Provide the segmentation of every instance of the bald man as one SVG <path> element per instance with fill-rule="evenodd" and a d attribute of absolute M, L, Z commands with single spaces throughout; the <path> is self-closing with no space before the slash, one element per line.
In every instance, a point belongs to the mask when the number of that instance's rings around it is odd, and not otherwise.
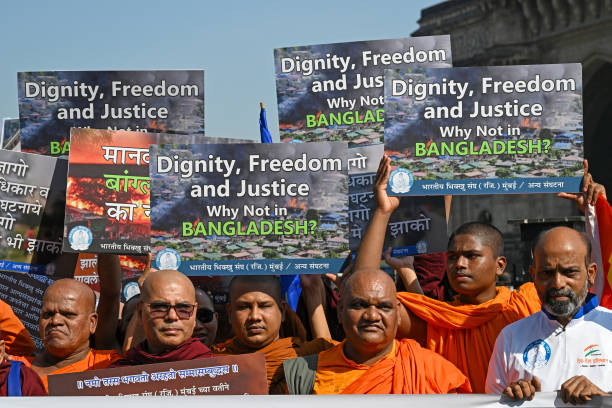
<path fill-rule="evenodd" d="M 196 322 L 197 306 L 195 289 L 190 279 L 180 272 L 171 270 L 152 271 L 144 280 L 137 309 L 137 314 L 144 334 L 145 340 L 127 351 L 125 358 L 116 362 L 113 366 L 137 365 L 177 361 L 214 357 L 209 348 L 197 339 L 192 337 Z"/>
<path fill-rule="evenodd" d="M 229 302 L 227 306 L 227 311 L 235 337 L 224 343 L 213 346 L 213 352 L 220 354 L 240 354 L 260 352 L 265 354 L 266 360 L 267 377 L 270 394 L 286 394 L 286 386 L 282 364 L 284 360 L 294 358 L 298 356 L 316 353 L 333 346 L 335 342 L 329 339 L 319 338 L 309 342 L 305 342 L 297 337 L 289 337 L 281 338 L 280 334 L 281 326 L 286 314 L 282 294 L 282 290 L 279 277 L 268 275 L 264 276 L 237 276 L 232 279 L 229 289 Z M 320 295 L 317 289 L 312 293 L 311 300 Z M 319 297 L 318 302 L 323 302 Z"/>
<path fill-rule="evenodd" d="M 72 279 L 59 279 L 48 287 L 43 296 L 39 324 L 39 331 L 45 347 L 43 352 L 34 357 L 11 357 L 30 366 L 40 377 L 46 389 L 48 387 L 47 376 L 105 368 L 121 357 L 115 350 L 118 346 L 115 335 L 118 322 L 118 314 L 121 285 L 120 277 L 121 271 L 118 256 L 110 254 L 100 254 L 98 258 L 98 268 L 100 283 L 100 297 L 96 311 L 96 296 L 92 289 L 83 283 Z M 95 350 L 90 342 L 91 337 L 95 344 Z"/>
<path fill-rule="evenodd" d="M 587 291 L 594 283 L 597 270 L 596 264 L 590 261 L 590 243 L 581 233 L 566 227 L 558 227 L 541 233 L 534 246 L 534 265 L 530 269 L 538 295 L 542 303 L 541 311 L 505 327 L 497 338 L 490 362 L 486 385 L 487 392 L 505 394 L 514 399 L 532 398 L 535 391 L 553 392 L 560 389 L 562 398 L 565 402 L 584 403 L 596 395 L 607 395 L 612 389 L 612 365 L 609 360 L 612 350 L 612 311 L 599 306 L 597 297 Z"/>
<path fill-rule="evenodd" d="M 414 285 L 405 292 L 398 293 L 398 298 L 403 305 L 401 322 L 397 337 L 417 340 L 421 345 L 439 354 L 457 366 L 469 379 L 475 393 L 484 393 L 487 367 L 494 344 L 494 339 L 505 326 L 538 311 L 541 305 L 532 283 L 525 284 L 517 291 L 512 291 L 505 287 L 496 285 L 496 278 L 504 272 L 507 260 L 503 254 L 503 239 L 501 233 L 494 226 L 477 222 L 471 222 L 462 225 L 452 234 L 448 242 L 446 272 L 450 285 L 459 294 L 448 303 L 429 298 L 423 295 L 413 270 L 408 266 Z M 379 267 L 388 222 L 392 213 L 400 204 L 399 198 L 387 196 L 386 189 L 390 171 L 390 158 L 385 155 L 382 159 L 377 173 L 374 191 L 377 199 L 377 206 L 360 246 L 355 263 L 355 269 L 370 269 Z"/>
<path fill-rule="evenodd" d="M 47 376 L 51 375 L 105 368 L 121 357 L 115 350 L 95 350 L 90 347 L 90 337 L 96 333 L 98 322 L 98 314 L 95 309 L 95 294 L 91 288 L 84 284 L 72 279 L 61 279 L 50 285 L 43 295 L 42 306 L 39 321 L 39 330 L 45 346 L 44 351 L 32 359 L 20 360 L 30 364 L 32 369 L 40 376 L 46 389 L 48 387 Z"/>
<path fill-rule="evenodd" d="M 284 363 L 288 388 L 291 394 L 413 394 L 471 392 L 469 381 L 454 365 L 435 353 L 420 347 L 416 341 L 405 339 L 401 341 L 395 340 L 400 320 L 400 304 L 396 296 L 395 283 L 385 272 L 375 269 L 357 271 L 348 277 L 343 284 L 338 313 L 347 338 L 343 342 L 319 354 L 289 360 Z"/>

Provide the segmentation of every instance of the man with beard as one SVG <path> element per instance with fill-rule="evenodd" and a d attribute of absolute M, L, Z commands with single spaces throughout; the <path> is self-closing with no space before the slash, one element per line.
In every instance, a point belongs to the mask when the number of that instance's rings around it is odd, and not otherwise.
<path fill-rule="evenodd" d="M 390 276 L 380 269 L 362 270 L 354 272 L 343 282 L 338 311 L 340 321 L 346 335 L 345 341 L 319 354 L 287 360 L 284 364 L 289 392 L 293 394 L 418 394 L 472 392 L 467 378 L 455 366 L 434 352 L 421 348 L 417 342 L 409 339 L 395 340 L 400 318 L 399 314 L 401 306 L 396 296 L 395 284 Z"/>
<path fill-rule="evenodd" d="M 599 306 L 596 295 L 588 293 L 589 287 L 593 285 L 597 271 L 596 264 L 590 262 L 591 245 L 581 233 L 566 227 L 557 227 L 542 233 L 538 238 L 534 247 L 534 265 L 530 269 L 539 296 L 542 302 L 542 310 L 504 328 L 498 338 L 490 361 L 486 385 L 486 392 L 504 394 L 515 399 L 532 398 L 536 391 L 561 391 L 561 397 L 565 402 L 584 403 L 596 395 L 607 395 L 612 389 L 612 312 Z"/>

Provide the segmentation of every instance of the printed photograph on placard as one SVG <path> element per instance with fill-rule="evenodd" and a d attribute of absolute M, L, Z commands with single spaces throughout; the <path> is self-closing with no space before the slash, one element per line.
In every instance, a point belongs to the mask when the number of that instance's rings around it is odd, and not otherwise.
<path fill-rule="evenodd" d="M 175 146 L 151 145 L 151 240 L 155 269 L 176 269 L 188 275 L 271 274 L 320 273 L 337 272 L 348 252 L 348 226 L 346 142 L 323 142 L 319 143 L 289 144 L 285 143 L 230 145 L 216 144 Z"/>
<path fill-rule="evenodd" d="M 96 253 L 147 254 L 150 250 L 150 210 L 149 145 L 159 143 L 241 143 L 246 141 L 233 139 L 208 138 L 201 135 L 173 135 L 144 132 L 103 130 L 78 128 L 72 130 L 71 136 L 72 146 L 69 160 L 67 197 L 64 236 L 64 250 L 70 252 L 86 251 Z"/>
<path fill-rule="evenodd" d="M 391 215 L 385 236 L 384 248 L 392 247 L 392 256 L 401 256 L 430 253 L 445 252 L 447 243 L 447 226 L 445 214 L 444 196 L 434 197 L 404 197 L 400 199 L 400 205 Z M 383 144 L 353 147 L 348 150 L 349 188 L 349 206 L 350 250 L 357 253 L 361 240 L 364 235 L 377 205 L 375 195 L 373 191 L 377 169 L 384 152 Z"/>
<path fill-rule="evenodd" d="M 583 140 L 582 79 L 580 64 L 539 65 L 426 69 L 421 73 L 398 70 L 385 70 L 385 150 L 392 160 L 393 171 L 390 176 L 388 192 L 394 195 L 439 195 L 577 192 L 583 173 Z"/>
<path fill-rule="evenodd" d="M 19 72 L 18 80 L 19 111 L 22 151 L 55 156 L 68 156 L 70 148 L 70 129 L 79 127 L 100 129 L 189 134 L 204 134 L 204 72 L 200 70 L 176 70 L 172 71 L 73 71 Z"/>
<path fill-rule="evenodd" d="M 347 141 L 350 146 L 379 143 L 383 141 L 384 121 L 384 68 L 420 69 L 424 67 L 452 67 L 450 40 L 448 35 L 364 41 L 289 47 L 274 49 L 280 137 L 282 142 Z"/>
<path fill-rule="evenodd" d="M 58 222 L 64 217 L 64 210 L 67 161 L 38 155 L 0 150 L 0 271 L 45 273 L 46 265 L 54 260 L 61 253 L 62 237 Z"/>

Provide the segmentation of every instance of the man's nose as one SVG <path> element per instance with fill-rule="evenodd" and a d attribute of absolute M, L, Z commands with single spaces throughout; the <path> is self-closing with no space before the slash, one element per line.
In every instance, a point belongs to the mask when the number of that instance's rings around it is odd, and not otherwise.
<path fill-rule="evenodd" d="M 468 261 L 467 257 L 461 255 L 457 257 L 456 264 L 456 268 L 459 269 L 466 269 L 468 265 Z"/>
<path fill-rule="evenodd" d="M 380 320 L 380 315 L 379 311 L 376 306 L 372 305 L 365 309 L 364 318 L 365 319 L 369 321 L 376 321 Z"/>

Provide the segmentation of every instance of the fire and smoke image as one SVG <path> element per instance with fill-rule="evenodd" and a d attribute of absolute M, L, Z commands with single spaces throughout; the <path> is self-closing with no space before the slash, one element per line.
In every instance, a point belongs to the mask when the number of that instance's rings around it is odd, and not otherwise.
<path fill-rule="evenodd" d="M 303 144 L 255 144 L 229 145 L 151 146 L 151 235 L 154 255 L 167 248 L 176 250 L 183 261 L 213 261 L 222 260 L 342 258 L 348 254 L 347 185 L 346 142 L 323 142 Z"/>
<path fill-rule="evenodd" d="M 365 145 L 382 142 L 384 113 L 383 78 L 385 68 L 402 68 L 419 69 L 425 67 L 452 67 L 449 35 L 438 36 L 326 44 L 280 48 L 275 50 L 275 66 L 280 134 L 282 142 L 331 141 L 348 141 L 350 145 Z"/>
<path fill-rule="evenodd" d="M 385 70 L 385 150 L 392 160 L 392 165 L 410 170 L 416 183 L 421 180 L 519 179 L 530 178 L 520 189 L 508 185 L 499 192 L 539 192 L 555 179 L 578 180 L 583 174 L 583 137 L 581 68 L 579 64 L 427 69 L 420 73 L 398 70 Z M 467 191 L 445 191 L 437 193 L 465 194 Z"/>
<path fill-rule="evenodd" d="M 69 147 L 70 127 L 84 127 L 102 129 L 143 131 L 188 134 L 204 133 L 204 71 L 56 71 L 52 72 L 22 72 L 18 74 L 19 109 L 22 150 L 47 155 L 68 155 Z"/>

